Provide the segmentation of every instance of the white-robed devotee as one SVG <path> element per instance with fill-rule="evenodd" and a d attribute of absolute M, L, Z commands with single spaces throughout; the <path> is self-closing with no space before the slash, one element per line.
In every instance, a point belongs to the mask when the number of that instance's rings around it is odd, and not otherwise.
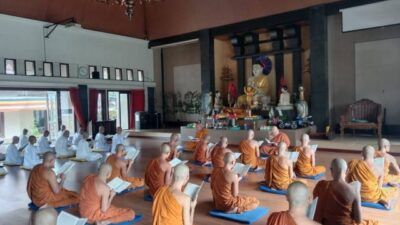
<path fill-rule="evenodd" d="M 102 158 L 102 155 L 98 153 L 92 152 L 89 146 L 89 144 L 87 140 L 89 136 L 90 135 L 86 132 L 84 132 L 82 137 L 77 146 L 76 158 L 79 159 L 90 161 L 95 161 Z"/>
<path fill-rule="evenodd" d="M 106 151 L 110 151 L 110 147 L 111 147 L 109 143 L 108 143 L 106 138 L 104 134 L 105 130 L 104 126 L 100 126 L 99 128 L 99 132 L 96 134 L 95 139 L 95 148 L 101 150 Z"/>
<path fill-rule="evenodd" d="M 70 134 L 68 130 L 65 130 L 63 135 L 57 139 L 55 146 L 57 157 L 69 157 L 75 155 L 75 153 L 70 147 L 68 143 L 69 134 Z"/>
<path fill-rule="evenodd" d="M 84 131 L 82 128 L 77 129 L 79 130 L 73 135 L 72 144 L 72 146 L 73 150 L 77 151 L 79 142 L 82 140 Z"/>
<path fill-rule="evenodd" d="M 19 148 L 23 148 L 27 147 L 29 143 L 28 138 L 28 131 L 27 129 L 23 129 L 23 133 L 22 134 L 19 138 Z"/>
<path fill-rule="evenodd" d="M 124 144 L 126 139 L 126 138 L 122 133 L 122 129 L 121 127 L 117 127 L 116 131 L 117 131 L 115 135 L 113 136 L 112 141 L 112 145 L 111 149 L 112 153 L 115 153 L 116 151 L 116 146 L 119 144 Z"/>
<path fill-rule="evenodd" d="M 19 137 L 18 136 L 14 136 L 12 139 L 12 143 L 7 147 L 6 154 L 5 164 L 10 165 L 22 165 L 23 161 L 23 159 L 22 152 L 18 149 L 17 145 L 19 141 Z"/>
<path fill-rule="evenodd" d="M 29 136 L 28 140 L 29 142 L 28 146 L 24 149 L 25 153 L 24 154 L 24 158 L 23 167 L 27 169 L 31 169 L 38 164 L 42 163 L 42 161 L 39 156 L 40 152 L 38 147 L 36 145 L 35 147 L 36 140 L 37 141 L 35 136 L 31 135 L 33 136 Z"/>
<path fill-rule="evenodd" d="M 61 125 L 61 129 L 58 131 L 56 139 L 57 139 L 62 136 L 63 136 L 65 129 L 66 131 L 66 126 L 65 125 Z"/>
<path fill-rule="evenodd" d="M 50 146 L 51 143 L 48 138 L 49 134 L 50 134 L 48 130 L 46 130 L 42 133 L 44 134 L 39 138 L 38 142 L 39 150 L 41 153 L 44 153 L 48 151 L 51 151 L 51 147 Z"/>

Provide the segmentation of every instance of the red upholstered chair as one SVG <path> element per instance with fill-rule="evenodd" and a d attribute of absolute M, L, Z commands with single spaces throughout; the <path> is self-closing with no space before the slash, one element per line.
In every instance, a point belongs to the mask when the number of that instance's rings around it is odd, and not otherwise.
<path fill-rule="evenodd" d="M 367 130 L 374 130 L 375 133 L 377 133 L 379 138 L 381 138 L 382 122 L 383 118 L 383 114 L 382 105 L 374 102 L 368 99 L 362 99 L 348 106 L 345 115 L 341 115 L 340 122 L 341 135 L 345 134 L 344 133 L 344 129 L 347 128 L 353 129 L 353 133 L 354 135 L 354 130 L 358 129 Z"/>

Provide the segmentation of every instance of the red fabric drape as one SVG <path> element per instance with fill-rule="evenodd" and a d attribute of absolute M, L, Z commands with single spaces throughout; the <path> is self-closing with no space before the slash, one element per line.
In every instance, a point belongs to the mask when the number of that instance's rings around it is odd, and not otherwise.
<path fill-rule="evenodd" d="M 80 126 L 80 127 L 85 128 L 86 128 L 87 124 L 86 123 L 85 118 L 83 114 L 81 105 L 79 97 L 79 92 L 78 88 L 69 88 L 70 97 L 71 103 L 74 109 L 74 112 Z"/>
<path fill-rule="evenodd" d="M 135 112 L 142 111 L 144 111 L 145 105 L 145 101 L 144 97 L 145 97 L 143 89 L 139 89 L 135 90 L 132 90 L 131 93 L 131 97 L 130 116 L 130 129 L 134 129 L 135 127 Z"/>
<path fill-rule="evenodd" d="M 89 120 L 93 122 L 97 122 L 97 116 L 98 98 L 98 90 L 94 89 L 89 89 Z"/>

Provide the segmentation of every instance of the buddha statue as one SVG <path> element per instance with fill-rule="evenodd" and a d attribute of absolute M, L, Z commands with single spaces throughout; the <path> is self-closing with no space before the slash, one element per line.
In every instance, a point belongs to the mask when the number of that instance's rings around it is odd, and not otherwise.
<path fill-rule="evenodd" d="M 216 90 L 214 101 L 214 110 L 217 114 L 218 113 L 221 111 L 222 107 L 222 99 L 220 93 L 217 91 Z"/>
<path fill-rule="evenodd" d="M 304 90 L 303 86 L 299 86 L 298 91 L 299 89 L 299 99 L 296 103 L 297 118 L 305 119 L 308 115 L 308 105 L 304 98 Z"/>
<path fill-rule="evenodd" d="M 256 94 L 256 89 L 251 86 L 245 86 L 244 88 L 244 92 L 246 95 L 246 100 L 247 106 L 248 108 L 252 108 L 254 105 L 258 104 L 257 102 L 253 102 L 255 94 Z"/>

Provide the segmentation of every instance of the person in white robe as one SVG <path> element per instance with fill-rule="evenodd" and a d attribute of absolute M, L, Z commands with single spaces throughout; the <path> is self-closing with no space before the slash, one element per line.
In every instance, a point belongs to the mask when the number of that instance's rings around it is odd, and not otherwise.
<path fill-rule="evenodd" d="M 38 142 L 39 150 L 42 153 L 46 153 L 44 152 L 50 151 L 52 150 L 50 146 L 51 143 L 48 138 L 49 134 L 49 132 L 50 131 L 46 130 L 43 132 L 43 136 L 39 138 Z"/>
<path fill-rule="evenodd" d="M 77 151 L 79 142 L 80 142 L 81 139 L 82 141 L 84 130 L 80 128 L 79 129 L 73 136 L 72 143 L 72 147 L 74 151 Z"/>
<path fill-rule="evenodd" d="M 112 141 L 112 146 L 111 150 L 113 154 L 114 153 L 116 152 L 116 147 L 118 144 L 122 144 L 124 145 L 126 138 L 126 136 L 122 133 L 122 129 L 121 127 L 117 127 L 117 133 L 113 136 Z"/>
<path fill-rule="evenodd" d="M 89 161 L 94 161 L 98 160 L 102 158 L 102 155 L 99 153 L 92 152 L 87 141 L 89 134 L 86 132 L 84 132 L 82 137 L 78 144 L 76 155 L 77 160 L 78 159 L 81 159 Z"/>
<path fill-rule="evenodd" d="M 71 157 L 75 155 L 75 153 L 71 148 L 70 150 L 68 142 L 69 134 L 70 134 L 68 130 L 65 130 L 63 135 L 57 139 L 55 146 L 57 157 Z"/>
<path fill-rule="evenodd" d="M 24 160 L 23 161 L 22 150 L 18 149 L 17 145 L 19 142 L 19 138 L 18 136 L 14 136 L 12 139 L 12 143 L 7 147 L 6 154 L 6 158 L 4 163 L 7 165 L 22 165 Z"/>
<path fill-rule="evenodd" d="M 63 136 L 65 129 L 66 131 L 66 126 L 65 125 L 61 125 L 61 129 L 58 131 L 56 139 L 61 138 L 59 137 Z"/>
<path fill-rule="evenodd" d="M 19 138 L 19 148 L 23 148 L 27 147 L 29 143 L 28 138 L 28 131 L 27 129 L 23 129 L 23 133 L 22 134 Z"/>
<path fill-rule="evenodd" d="M 38 147 L 36 145 L 35 147 L 36 140 L 37 141 L 35 136 L 29 136 L 28 141 L 29 139 L 29 143 L 28 145 L 24 150 L 24 158 L 23 167 L 27 169 L 31 169 L 35 166 L 41 163 L 42 163 L 42 161 L 39 156 L 40 152 Z"/>
<path fill-rule="evenodd" d="M 95 145 L 94 145 L 96 149 L 104 151 L 110 151 L 110 147 L 111 147 L 109 143 L 108 143 L 106 138 L 104 134 L 105 130 L 106 129 L 102 126 L 99 127 L 99 132 L 96 134 L 95 139 Z"/>

